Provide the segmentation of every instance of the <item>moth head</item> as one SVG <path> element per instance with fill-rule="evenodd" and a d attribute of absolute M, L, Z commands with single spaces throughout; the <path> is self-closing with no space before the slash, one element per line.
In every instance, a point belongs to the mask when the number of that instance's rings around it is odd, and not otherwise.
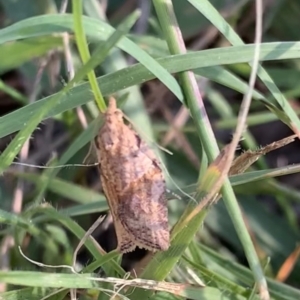
<path fill-rule="evenodd" d="M 122 120 L 123 116 L 123 114 L 121 110 L 117 108 L 117 104 L 115 99 L 112 97 L 110 97 L 108 107 L 105 113 L 106 118 L 113 118 L 115 120 Z"/>

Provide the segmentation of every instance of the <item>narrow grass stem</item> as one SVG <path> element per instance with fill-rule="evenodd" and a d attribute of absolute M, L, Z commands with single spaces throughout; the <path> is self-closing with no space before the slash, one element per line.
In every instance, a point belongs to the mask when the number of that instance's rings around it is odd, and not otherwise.
<path fill-rule="evenodd" d="M 83 64 L 84 64 L 90 59 L 90 55 L 87 42 L 85 35 L 84 30 L 82 23 L 82 0 L 73 0 L 72 3 L 73 14 L 74 24 L 74 30 L 77 44 L 78 48 Z M 96 75 L 92 69 L 87 75 L 95 98 L 96 103 L 99 109 L 102 114 L 106 109 L 106 105 L 99 87 L 97 83 Z"/>
<path fill-rule="evenodd" d="M 194 121 L 197 132 L 208 158 L 211 163 L 216 157 L 219 151 L 217 145 L 211 126 L 206 113 L 203 101 L 199 92 L 194 74 L 191 72 L 184 72 L 179 74 L 184 94 L 189 108 Z M 257 255 L 241 213 L 235 195 L 227 177 L 222 188 L 222 193 L 225 204 L 244 249 L 247 258 L 255 279 L 258 284 L 260 290 L 267 291 L 267 286 L 263 271 L 260 265 L 259 259 Z M 166 40 L 168 44 L 171 54 L 181 54 L 186 52 L 185 45 L 176 18 L 171 0 L 153 0 L 154 5 Z M 252 92 L 248 92 L 243 103 L 239 119 L 240 123 L 244 124 L 250 104 L 249 96 Z M 242 132 L 242 127 L 239 126 L 234 137 L 235 143 Z M 251 78 L 251 84 L 253 84 L 256 72 Z M 192 209 L 188 207 L 187 209 Z"/>

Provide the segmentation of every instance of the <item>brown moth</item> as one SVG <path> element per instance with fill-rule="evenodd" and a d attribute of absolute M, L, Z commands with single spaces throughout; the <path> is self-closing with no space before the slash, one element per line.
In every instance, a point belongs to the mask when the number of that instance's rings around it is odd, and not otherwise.
<path fill-rule="evenodd" d="M 115 99 L 111 98 L 109 104 L 108 108 L 104 115 L 104 123 L 96 139 L 96 144 L 99 150 L 98 157 L 100 164 L 101 181 L 108 202 L 115 226 L 118 242 L 117 249 L 123 253 L 133 251 L 136 246 L 152 251 L 163 250 L 167 250 L 169 246 L 168 214 L 165 182 L 162 171 L 154 153 L 132 128 L 125 124 L 123 120 L 123 113 L 117 108 Z"/>

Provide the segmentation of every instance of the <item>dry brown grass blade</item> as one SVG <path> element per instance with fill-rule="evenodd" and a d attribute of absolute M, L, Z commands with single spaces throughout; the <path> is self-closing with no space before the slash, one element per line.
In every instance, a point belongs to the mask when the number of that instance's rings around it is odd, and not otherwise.
<path fill-rule="evenodd" d="M 285 261 L 282 265 L 277 274 L 276 279 L 277 280 L 281 282 L 284 282 L 288 277 L 294 268 L 300 255 L 300 246 L 299 244 L 296 248 Z"/>
<path fill-rule="evenodd" d="M 215 160 L 209 167 L 205 176 L 210 178 L 212 184 L 214 181 L 213 187 L 208 194 L 204 195 L 203 198 L 196 208 L 191 212 L 189 216 L 185 219 L 184 224 L 188 224 L 191 220 L 207 206 L 215 201 L 221 197 L 218 192 L 222 185 L 224 174 L 223 170 L 226 166 L 228 164 L 229 152 L 232 145 L 230 144 L 225 146 Z M 245 152 L 234 160 L 230 169 L 229 175 L 233 175 L 242 173 L 254 163 L 259 157 L 284 146 L 294 141 L 297 137 L 297 135 L 293 135 L 267 145 L 266 146 L 254 151 L 249 150 Z M 207 184 L 205 189 L 207 192 L 209 188 Z"/>
<path fill-rule="evenodd" d="M 131 279 L 127 279 L 130 275 L 128 272 L 124 278 L 106 277 L 90 276 L 94 274 L 83 274 L 77 273 L 73 266 L 65 265 L 47 265 L 31 259 L 24 254 L 20 246 L 18 248 L 21 255 L 28 261 L 33 264 L 43 268 L 46 267 L 62 269 L 67 269 L 78 276 L 85 280 L 87 279 L 92 281 L 99 282 L 103 282 L 113 284 L 115 290 L 111 291 L 114 298 L 120 293 L 122 289 L 129 287 L 136 287 L 156 291 L 168 292 L 169 293 L 180 296 L 184 296 L 186 289 L 192 289 L 196 291 L 202 289 L 205 285 L 185 283 L 181 283 L 169 282 L 153 280 L 137 278 Z"/>
<path fill-rule="evenodd" d="M 246 170 L 263 155 L 264 155 L 279 148 L 283 147 L 292 142 L 297 138 L 296 134 L 290 136 L 267 145 L 257 150 L 249 150 L 243 153 L 234 160 L 230 169 L 229 174 L 230 175 L 234 175 L 242 173 Z"/>

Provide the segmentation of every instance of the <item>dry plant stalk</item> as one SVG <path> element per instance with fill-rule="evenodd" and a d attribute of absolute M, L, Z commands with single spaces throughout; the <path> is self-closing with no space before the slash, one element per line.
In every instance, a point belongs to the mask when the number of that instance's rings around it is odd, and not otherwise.
<path fill-rule="evenodd" d="M 295 267 L 298 260 L 299 260 L 300 254 L 300 245 L 297 245 L 295 250 L 289 255 L 280 268 L 276 276 L 276 280 L 277 280 L 280 282 L 285 282 Z"/>
<path fill-rule="evenodd" d="M 239 156 L 233 160 L 232 164 L 229 170 L 228 175 L 235 175 L 243 173 L 255 162 L 262 156 L 272 151 L 285 146 L 293 142 L 297 137 L 296 133 L 280 140 L 267 145 L 256 150 L 250 150 L 246 151 Z M 219 192 L 218 192 L 222 185 L 220 179 L 222 175 L 222 171 L 228 159 L 228 155 L 230 144 L 227 144 L 221 151 L 217 158 L 213 161 L 209 167 L 211 173 L 218 174 L 218 178 L 216 177 L 215 181 L 215 185 L 213 189 L 206 195 L 204 197 L 198 205 L 190 214 L 184 221 L 186 224 L 206 207 L 217 201 L 220 197 Z"/>
<path fill-rule="evenodd" d="M 180 296 L 184 295 L 187 289 L 193 292 L 197 292 L 205 286 L 203 283 L 197 284 L 198 285 L 187 283 L 180 283 L 160 281 L 138 278 L 132 279 L 128 279 L 131 273 L 127 273 L 124 278 L 108 277 L 98 277 L 93 274 L 83 274 L 77 273 L 73 266 L 65 265 L 47 265 L 31 259 L 24 254 L 20 246 L 17 247 L 22 257 L 31 263 L 40 267 L 57 268 L 65 268 L 69 270 L 74 274 L 80 277 L 84 280 L 90 280 L 94 282 L 102 282 L 110 283 L 114 285 L 114 290 L 105 289 L 99 288 L 100 291 L 106 292 L 114 295 L 109 299 L 120 299 L 115 297 L 120 295 L 119 293 L 123 288 L 128 287 L 136 287 L 145 289 L 150 290 L 166 292 L 176 295 Z M 56 291 L 42 299 L 45 299 L 52 295 L 56 294 L 59 291 Z M 60 291 L 67 289 L 63 288 L 59 290 Z M 66 276 L 71 274 L 65 273 Z M 122 299 L 125 297 L 121 297 Z M 96 288 L 96 286 L 93 287 Z"/>
<path fill-rule="evenodd" d="M 98 149 L 98 154 L 101 180 L 114 222 L 118 243 L 117 249 L 122 253 L 133 251 L 136 246 L 152 251 L 163 250 L 167 250 L 169 246 L 168 211 L 167 209 L 166 188 L 164 177 L 158 161 L 154 153 L 135 131 L 124 123 L 122 111 L 118 109 L 114 98 L 111 97 L 108 108 L 104 115 L 104 123 L 95 142 Z"/>
<path fill-rule="evenodd" d="M 247 169 L 263 155 L 265 155 L 270 152 L 285 146 L 293 142 L 297 137 L 296 133 L 293 135 L 289 136 L 280 140 L 276 141 L 261 148 L 256 150 L 248 150 L 242 153 L 241 155 L 234 159 L 229 172 L 229 175 L 234 175 L 242 173 Z"/>

